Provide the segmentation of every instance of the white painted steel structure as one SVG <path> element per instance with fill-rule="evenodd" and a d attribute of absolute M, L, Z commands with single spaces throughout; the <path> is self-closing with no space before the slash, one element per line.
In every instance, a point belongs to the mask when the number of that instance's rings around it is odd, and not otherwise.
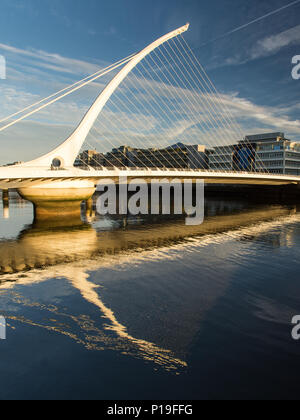
<path fill-rule="evenodd" d="M 300 184 L 300 177 L 296 176 L 266 174 L 242 172 L 238 173 L 234 172 L 218 172 L 212 171 L 190 170 L 136 169 L 121 170 L 116 168 L 115 170 L 104 169 L 99 171 L 95 170 L 83 170 L 74 168 L 66 170 L 58 170 L 56 171 L 44 168 L 33 168 L 10 167 L 6 168 L 0 168 L 0 189 L 25 188 L 39 186 L 39 187 L 58 188 L 59 183 L 66 188 L 71 187 L 75 183 L 87 181 L 96 185 L 104 179 L 113 179 L 117 180 L 121 177 L 126 177 L 129 179 L 137 178 L 150 179 L 174 178 L 185 179 L 202 179 L 208 183 L 254 184 L 278 185 L 293 184 Z"/>

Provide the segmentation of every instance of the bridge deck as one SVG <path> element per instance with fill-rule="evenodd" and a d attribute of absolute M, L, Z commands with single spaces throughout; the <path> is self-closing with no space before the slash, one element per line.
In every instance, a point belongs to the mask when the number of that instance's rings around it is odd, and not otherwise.
<path fill-rule="evenodd" d="M 182 179 L 202 179 L 207 183 L 247 184 L 250 185 L 277 185 L 300 184 L 300 176 L 295 176 L 275 174 L 240 172 L 222 172 L 191 170 L 184 170 L 174 169 L 170 170 L 162 169 L 124 169 L 84 170 L 76 168 L 71 168 L 67 170 L 52 170 L 44 168 L 4 167 L 0 167 L 0 189 L 11 189 L 31 186 L 41 184 L 47 181 L 47 183 L 57 181 L 68 181 L 91 180 L 97 184 L 102 180 L 108 178 L 118 181 L 120 177 L 126 177 L 129 179 L 145 179 L 149 181 L 152 179 L 160 179 L 164 178 L 173 179 L 177 178 Z"/>

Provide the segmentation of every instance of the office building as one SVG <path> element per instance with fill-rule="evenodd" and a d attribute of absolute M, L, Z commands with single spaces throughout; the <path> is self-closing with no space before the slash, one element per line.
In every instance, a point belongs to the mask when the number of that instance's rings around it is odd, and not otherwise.
<path fill-rule="evenodd" d="M 103 154 L 98 152 L 95 150 L 86 150 L 81 153 L 80 153 L 75 162 L 74 166 L 77 167 L 89 167 L 100 168 L 104 166 L 105 166 L 105 158 Z"/>
<path fill-rule="evenodd" d="M 271 173 L 277 174 L 300 175 L 300 143 L 294 142 L 285 138 L 285 134 L 281 132 L 275 132 L 277 133 L 259 134 L 245 137 L 245 140 L 241 141 L 240 144 L 245 144 L 245 146 L 255 149 L 255 169 L 258 171 L 264 171 L 266 170 Z"/>
<path fill-rule="evenodd" d="M 234 162 L 233 158 L 236 151 L 236 145 L 228 145 L 226 146 L 219 146 L 215 147 L 209 152 L 208 157 L 208 162 L 209 168 L 210 170 L 219 171 L 232 171 L 234 166 Z"/>

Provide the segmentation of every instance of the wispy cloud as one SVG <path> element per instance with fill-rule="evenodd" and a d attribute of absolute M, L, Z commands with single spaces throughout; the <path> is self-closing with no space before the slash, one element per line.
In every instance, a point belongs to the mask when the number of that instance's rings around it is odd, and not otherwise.
<path fill-rule="evenodd" d="M 293 106 L 291 108 L 285 107 L 284 108 L 278 107 L 271 107 L 258 105 L 247 99 L 239 97 L 237 93 L 233 95 L 223 95 L 222 98 L 227 107 L 232 110 L 233 114 L 242 126 L 248 126 L 251 121 L 252 125 L 251 131 L 259 125 L 265 127 L 279 131 L 284 131 L 289 135 L 293 137 L 300 138 L 300 119 L 292 119 L 288 114 L 295 109 Z"/>
<path fill-rule="evenodd" d="M 257 41 L 253 47 L 248 49 L 247 51 L 243 51 L 236 55 L 228 58 L 224 61 L 224 65 L 228 66 L 245 64 L 248 62 L 269 56 L 276 54 L 284 48 L 293 45 L 300 45 L 300 25 L 294 27 L 275 35 L 269 36 Z"/>
<path fill-rule="evenodd" d="M 288 30 L 283 32 L 266 38 L 262 40 L 258 41 L 257 45 L 254 47 L 251 53 L 251 58 L 254 59 L 274 54 L 283 48 L 287 46 L 296 44 L 300 44 L 300 24 Z"/>
<path fill-rule="evenodd" d="M 5 44 L 0 44 L 0 51 L 4 54 L 9 54 L 11 59 L 16 63 L 22 61 L 32 59 L 28 63 L 33 63 L 40 68 L 44 68 L 48 69 L 52 67 L 53 70 L 63 72 L 61 73 L 84 74 L 91 74 L 99 69 L 99 65 L 105 65 L 106 63 L 102 62 L 92 63 L 81 60 L 70 58 L 40 50 L 30 49 L 22 49 L 18 48 Z"/>

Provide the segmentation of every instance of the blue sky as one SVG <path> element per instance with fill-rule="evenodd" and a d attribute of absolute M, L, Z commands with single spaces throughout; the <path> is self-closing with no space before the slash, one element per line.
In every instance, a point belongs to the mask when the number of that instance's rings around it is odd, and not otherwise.
<path fill-rule="evenodd" d="M 222 36 L 234 29 L 287 4 L 290 0 L 247 1 L 243 0 L 149 0 L 1 0 L 0 29 L 0 54 L 7 58 L 7 80 L 0 80 L 0 119 L 21 108 L 85 76 L 142 48 L 161 35 L 188 22 L 192 25 L 185 37 L 232 110 L 242 128 L 244 134 L 273 131 L 283 131 L 294 140 L 300 141 L 299 95 L 300 82 L 291 78 L 292 57 L 300 54 L 300 2 L 234 33 Z M 88 105 L 104 86 L 106 79 L 52 109 L 51 114 L 21 124 L 0 134 L 1 162 L 29 159 L 48 150 L 62 141 L 81 118 Z"/>

